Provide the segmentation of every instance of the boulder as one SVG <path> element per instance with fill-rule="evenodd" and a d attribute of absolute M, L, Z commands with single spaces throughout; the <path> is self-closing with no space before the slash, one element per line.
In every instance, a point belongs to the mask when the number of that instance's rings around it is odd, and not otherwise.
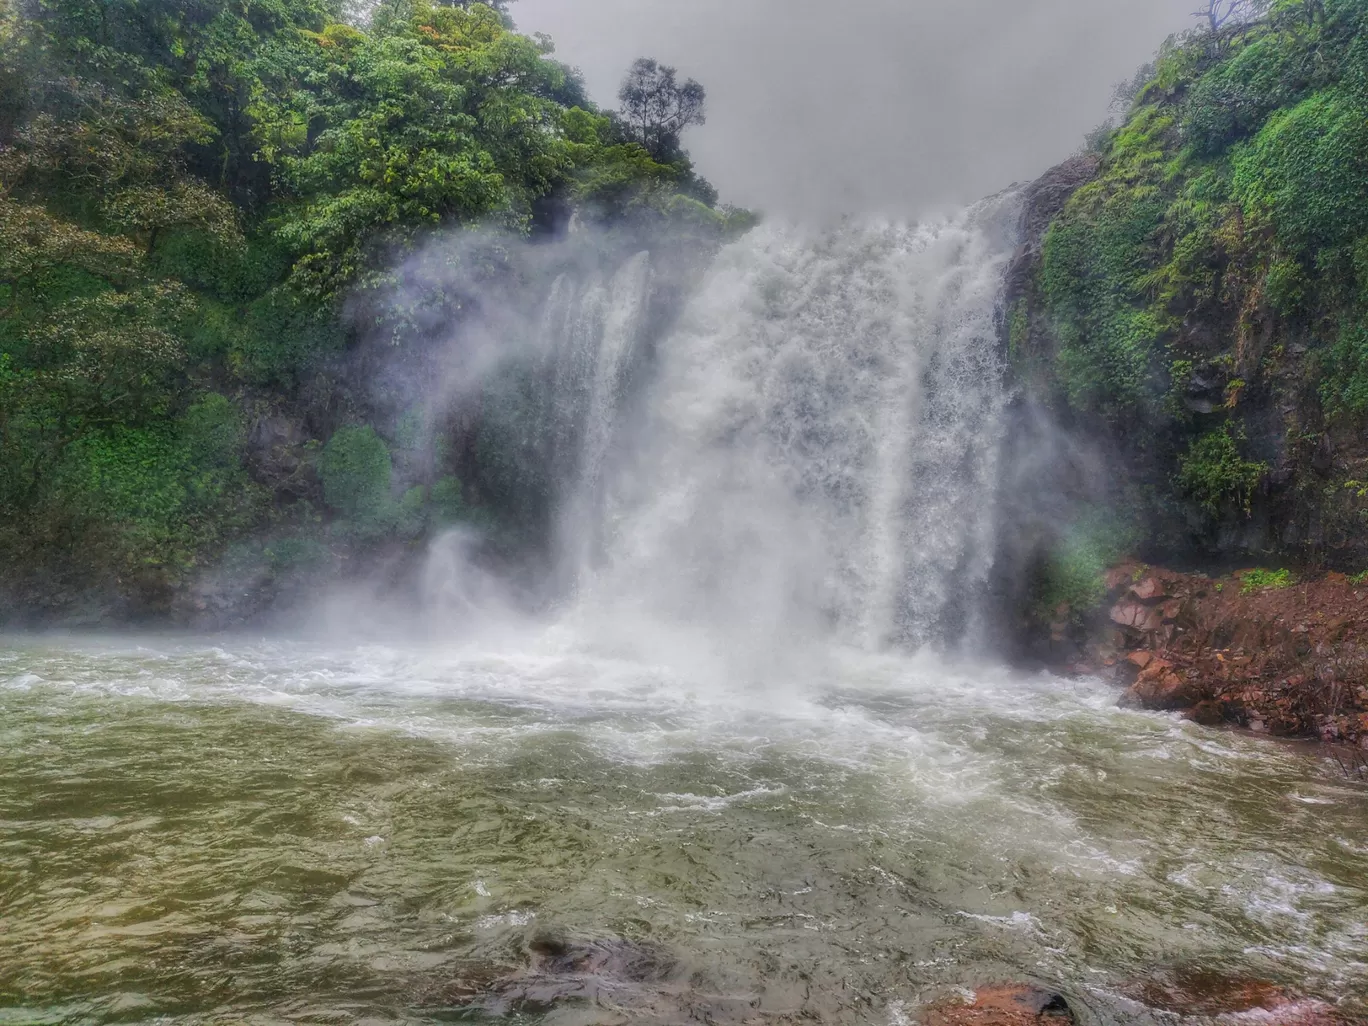
<path fill-rule="evenodd" d="M 1186 718 L 1203 726 L 1211 727 L 1224 725 L 1230 721 L 1223 703 L 1211 700 L 1199 702 L 1184 713 Z"/>
<path fill-rule="evenodd" d="M 1155 576 L 1146 576 L 1129 589 L 1131 595 L 1143 602 L 1148 602 L 1165 596 L 1166 592 L 1165 586 Z"/>
<path fill-rule="evenodd" d="M 1201 700 L 1200 689 L 1185 676 L 1176 671 L 1169 660 L 1150 654 L 1136 680 L 1122 697 L 1121 704 L 1125 707 L 1168 711 L 1190 709 Z"/>
<path fill-rule="evenodd" d="M 1034 985 L 1017 983 L 980 987 L 968 998 L 958 997 L 936 1002 L 922 1009 L 918 1019 L 923 1026 L 1067 1026 L 1075 1021 L 1067 1001 L 1061 995 Z"/>
<path fill-rule="evenodd" d="M 1112 608 L 1109 615 L 1112 622 L 1126 628 L 1144 633 L 1152 633 L 1158 631 L 1163 625 L 1162 612 L 1139 602 L 1123 600 Z"/>
<path fill-rule="evenodd" d="M 1152 978 L 1123 987 L 1122 992 L 1151 1008 L 1186 1018 L 1214 1019 L 1218 1023 L 1255 1021 L 1265 1026 L 1362 1026 L 1361 1021 L 1357 1022 L 1325 1002 L 1297 995 L 1270 981 L 1225 975 L 1210 970 L 1186 970 L 1160 972 Z"/>
<path fill-rule="evenodd" d="M 1139 670 L 1143 671 L 1155 657 L 1153 652 L 1146 650 L 1138 650 L 1130 653 L 1126 656 L 1127 661 Z"/>

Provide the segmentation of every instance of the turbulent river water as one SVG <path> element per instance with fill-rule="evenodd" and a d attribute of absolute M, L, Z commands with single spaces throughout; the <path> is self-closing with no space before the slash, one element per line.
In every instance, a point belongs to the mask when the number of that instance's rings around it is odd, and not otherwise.
<path fill-rule="evenodd" d="M 1193 967 L 1272 980 L 1364 1011 L 1368 984 L 1368 793 L 1321 752 L 1118 708 L 1112 687 L 1006 670 L 981 654 L 978 594 L 992 567 L 994 478 L 1006 391 L 995 353 L 994 310 L 1013 211 L 1004 199 L 933 227 L 848 227 L 817 239 L 765 228 L 727 249 L 650 361 L 638 352 L 637 326 L 653 272 L 646 254 L 591 282 L 558 281 L 542 311 L 551 389 L 544 422 L 572 450 L 559 507 L 566 600 L 537 619 L 514 616 L 493 581 L 467 587 L 460 539 L 437 544 L 427 575 L 431 604 L 409 635 L 386 637 L 363 607 L 334 607 L 325 628 L 298 636 L 14 636 L 0 642 L 0 1023 L 317 1023 L 797 1021 L 904 1024 L 924 994 L 996 979 L 1036 979 L 1063 991 L 1086 1023 L 1152 1019 L 1125 994 L 1156 969 Z M 567 968 L 546 952 L 590 952 Z"/>

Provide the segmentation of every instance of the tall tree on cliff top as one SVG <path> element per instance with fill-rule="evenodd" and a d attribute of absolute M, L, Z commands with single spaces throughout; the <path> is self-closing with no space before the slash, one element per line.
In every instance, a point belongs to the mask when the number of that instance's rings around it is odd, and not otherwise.
<path fill-rule="evenodd" d="M 1199 10 L 1193 12 L 1193 16 L 1205 21 L 1209 30 L 1212 34 L 1216 33 L 1233 20 L 1249 15 L 1250 4 L 1245 0 L 1206 0 Z"/>
<path fill-rule="evenodd" d="M 688 79 L 682 85 L 678 82 L 676 68 L 660 65 L 654 59 L 640 58 L 633 64 L 620 88 L 621 116 L 632 139 L 642 145 L 658 162 L 669 163 L 681 158 L 680 136 L 687 126 L 704 124 L 706 119 L 706 90 L 696 80 Z"/>

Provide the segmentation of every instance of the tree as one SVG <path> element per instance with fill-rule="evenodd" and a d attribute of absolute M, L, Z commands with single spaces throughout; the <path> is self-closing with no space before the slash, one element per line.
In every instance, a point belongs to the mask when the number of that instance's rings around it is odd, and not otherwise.
<path fill-rule="evenodd" d="M 622 105 L 620 114 L 630 136 L 644 147 L 656 161 L 673 162 L 681 156 L 679 141 L 683 130 L 691 125 L 705 124 L 706 90 L 697 81 L 690 79 L 679 85 L 675 68 L 659 65 L 654 59 L 640 58 L 632 66 L 622 84 L 618 97 Z"/>
<path fill-rule="evenodd" d="M 1193 13 L 1193 17 L 1206 21 L 1211 35 L 1216 35 L 1229 25 L 1237 25 L 1248 21 L 1264 12 L 1270 5 L 1270 0 L 1204 0 L 1201 8 Z"/>

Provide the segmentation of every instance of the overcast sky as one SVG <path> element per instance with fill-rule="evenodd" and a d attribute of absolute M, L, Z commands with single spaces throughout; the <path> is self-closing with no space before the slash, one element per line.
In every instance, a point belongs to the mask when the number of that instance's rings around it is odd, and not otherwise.
<path fill-rule="evenodd" d="M 722 199 L 780 215 L 821 217 L 848 212 L 915 213 L 975 199 L 1036 175 L 1079 148 L 1084 134 L 1105 116 L 1112 85 L 1151 57 L 1166 36 L 1191 24 L 1192 0 L 767 0 L 519 0 L 511 9 L 522 31 L 550 33 L 560 59 L 583 70 L 596 102 L 616 107 L 616 89 L 627 66 L 638 56 L 652 56 L 705 84 L 709 95 L 708 124 L 689 131 L 684 141 L 702 172 L 722 191 Z"/>

